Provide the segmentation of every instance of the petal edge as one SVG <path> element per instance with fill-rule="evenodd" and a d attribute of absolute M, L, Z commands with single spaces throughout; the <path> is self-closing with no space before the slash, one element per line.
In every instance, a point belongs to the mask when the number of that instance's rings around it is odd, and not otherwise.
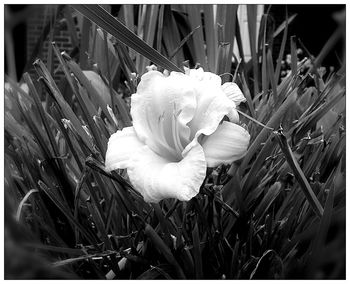
<path fill-rule="evenodd" d="M 142 194 L 146 202 L 158 202 L 163 199 L 168 198 L 175 198 L 184 201 L 188 201 L 197 194 L 206 174 L 206 164 L 204 152 L 201 146 L 197 143 L 191 150 L 187 152 L 183 159 L 179 162 L 170 162 L 156 154 L 146 145 L 141 149 L 133 157 L 128 168 L 128 174 L 131 182 L 136 190 Z"/>
<path fill-rule="evenodd" d="M 223 91 L 230 100 L 234 102 L 237 107 L 240 103 L 247 101 L 243 94 L 241 90 L 236 83 L 231 82 L 227 82 L 222 85 L 222 89 Z"/>
<path fill-rule="evenodd" d="M 110 138 L 109 138 L 105 161 L 106 170 L 111 171 L 116 169 L 120 169 L 127 168 L 129 159 L 134 153 L 136 151 L 144 145 L 138 138 L 135 132 L 133 127 L 125 127 L 120 131 L 115 132 L 117 133 L 112 134 Z"/>

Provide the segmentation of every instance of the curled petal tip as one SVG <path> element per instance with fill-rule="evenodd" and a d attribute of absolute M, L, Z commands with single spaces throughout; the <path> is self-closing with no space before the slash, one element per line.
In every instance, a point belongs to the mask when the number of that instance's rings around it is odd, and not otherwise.
<path fill-rule="evenodd" d="M 234 102 L 237 107 L 240 103 L 247 101 L 243 94 L 241 90 L 238 86 L 238 85 L 232 82 L 227 82 L 222 85 L 222 88 L 227 97 Z"/>
<path fill-rule="evenodd" d="M 157 71 L 157 67 L 156 66 L 152 64 L 153 65 L 147 66 L 146 65 L 146 70 L 149 71 Z"/>

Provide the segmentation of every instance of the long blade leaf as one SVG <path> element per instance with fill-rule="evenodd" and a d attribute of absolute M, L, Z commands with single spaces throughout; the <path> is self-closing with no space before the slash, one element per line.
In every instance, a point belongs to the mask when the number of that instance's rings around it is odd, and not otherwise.
<path fill-rule="evenodd" d="M 281 149 L 285 156 L 287 161 L 293 172 L 305 195 L 307 199 L 311 205 L 313 209 L 319 217 L 322 217 L 324 211 L 321 205 L 311 187 L 300 167 L 294 156 L 288 143 L 285 135 L 280 131 L 274 133 L 277 135 L 277 136 Z"/>
<path fill-rule="evenodd" d="M 138 52 L 149 59 L 156 64 L 170 71 L 174 71 L 183 72 L 180 68 L 170 61 L 165 57 L 138 37 L 117 19 L 110 14 L 99 5 L 85 5 L 72 5 L 75 9 L 85 16 L 98 25 L 103 29 L 115 37 L 124 44 Z"/>

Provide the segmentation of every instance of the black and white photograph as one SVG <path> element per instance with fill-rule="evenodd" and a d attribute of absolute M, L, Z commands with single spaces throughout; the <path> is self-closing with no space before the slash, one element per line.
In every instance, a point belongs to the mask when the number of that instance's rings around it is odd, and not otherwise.
<path fill-rule="evenodd" d="M 3 264 L 3 280 L 225 280 L 346 280 L 346 2 L 315 3 L 155 2 L 114 2 L 109 3 L 3 3 L 3 84 L 2 114 L 4 131 L 2 136 Z"/>

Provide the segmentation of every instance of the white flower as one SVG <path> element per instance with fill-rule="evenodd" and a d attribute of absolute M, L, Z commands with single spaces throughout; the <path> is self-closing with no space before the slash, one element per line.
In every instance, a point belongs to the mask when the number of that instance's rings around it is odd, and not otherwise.
<path fill-rule="evenodd" d="M 197 195 L 206 175 L 206 168 L 231 163 L 245 155 L 249 143 L 250 135 L 246 130 L 237 124 L 239 117 L 235 106 L 244 100 L 244 96 L 235 83 L 226 83 L 221 87 L 221 77 L 209 72 L 205 72 L 201 69 L 187 69 L 185 74 L 177 72 L 172 72 L 167 76 L 155 70 L 151 70 L 142 76 L 136 92 L 131 98 L 131 115 L 133 119 L 133 127 L 127 127 L 113 134 L 109 140 L 105 163 L 107 171 L 126 168 L 129 178 L 135 189 L 141 193 L 147 202 L 157 202 L 166 198 L 175 198 L 186 202 Z M 229 118 L 230 122 L 225 121 L 221 123 L 225 115 Z"/>

